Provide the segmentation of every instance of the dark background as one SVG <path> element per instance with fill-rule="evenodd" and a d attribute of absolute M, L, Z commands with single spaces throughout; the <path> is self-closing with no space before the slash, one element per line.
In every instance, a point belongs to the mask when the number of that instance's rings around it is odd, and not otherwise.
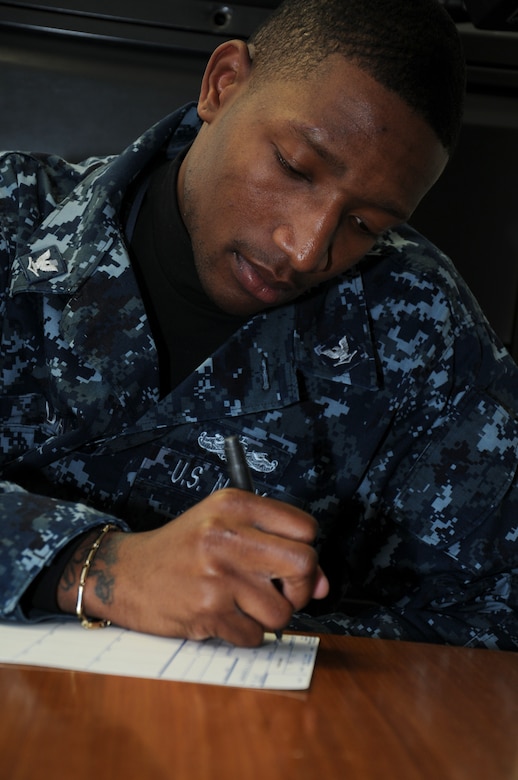
<path fill-rule="evenodd" d="M 117 153 L 150 125 L 186 101 L 197 99 L 198 87 L 208 57 L 217 44 L 231 37 L 247 37 L 279 0 L 256 0 L 222 3 L 198 0 L 51 0 L 44 2 L 0 2 L 0 148 L 56 152 L 75 162 L 93 154 Z M 518 2 L 514 0 L 443 0 L 460 29 L 468 65 L 468 90 L 465 119 L 460 145 L 444 176 L 417 210 L 411 222 L 451 256 L 476 295 L 497 333 L 518 359 Z"/>

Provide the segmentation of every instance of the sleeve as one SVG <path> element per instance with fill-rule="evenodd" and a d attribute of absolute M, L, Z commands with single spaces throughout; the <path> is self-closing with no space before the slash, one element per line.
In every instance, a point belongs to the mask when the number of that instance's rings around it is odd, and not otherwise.
<path fill-rule="evenodd" d="M 11 458 L 14 450 L 23 445 L 24 427 L 14 412 L 10 393 L 17 393 L 17 350 L 23 345 L 28 348 L 26 334 L 6 319 L 6 292 L 9 286 L 11 263 L 19 245 L 28 240 L 35 226 L 66 192 L 78 175 L 78 171 L 68 170 L 62 178 L 46 176 L 46 159 L 38 160 L 35 156 L 14 153 L 0 155 L 0 317 L 2 344 L 0 355 L 0 409 L 2 421 L 9 420 L 9 431 L 3 425 L 0 434 L 0 463 Z M 55 500 L 47 496 L 28 492 L 13 482 L 7 481 L 0 465 L 0 619 L 27 620 L 21 601 L 24 594 L 35 578 L 42 574 L 63 549 L 90 529 L 110 521 L 126 529 L 122 522 L 84 505 Z M 57 159 L 49 158 L 49 169 L 67 165 Z M 22 397 L 21 404 L 30 404 L 31 395 Z M 6 354 L 16 358 L 6 362 Z"/>
<path fill-rule="evenodd" d="M 19 601 L 24 614 L 31 618 L 35 618 L 39 616 L 54 616 L 62 614 L 58 604 L 57 592 L 60 581 L 68 561 L 71 560 L 82 541 L 89 534 L 85 533 L 75 538 L 57 553 L 49 564 L 45 566 L 29 586 Z"/>
<path fill-rule="evenodd" d="M 31 584 L 54 560 L 65 547 L 87 531 L 109 522 L 116 524 L 123 530 L 129 530 L 127 525 L 120 520 L 79 503 L 65 502 L 30 493 L 12 483 L 0 481 L 0 619 L 26 622 L 29 618 L 22 606 L 24 595 Z"/>

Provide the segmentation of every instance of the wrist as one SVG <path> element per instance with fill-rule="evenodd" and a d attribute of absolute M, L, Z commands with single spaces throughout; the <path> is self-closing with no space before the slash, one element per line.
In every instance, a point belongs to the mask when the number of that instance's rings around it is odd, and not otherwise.
<path fill-rule="evenodd" d="M 111 623 L 111 620 L 106 618 L 98 619 L 94 619 L 88 616 L 84 610 L 84 599 L 86 584 L 89 574 L 95 572 L 95 560 L 101 546 L 107 534 L 113 531 L 117 530 L 117 526 L 108 522 L 103 527 L 99 534 L 93 542 L 82 566 L 80 571 L 75 610 L 76 615 L 80 622 L 82 627 L 88 629 L 108 627 Z"/>
<path fill-rule="evenodd" d="M 59 608 L 65 613 L 76 614 L 84 625 L 93 620 L 106 621 L 111 619 L 110 608 L 113 603 L 113 592 L 115 581 L 114 570 L 118 540 L 123 536 L 123 532 L 118 532 L 118 527 L 110 523 L 96 528 L 85 536 L 65 568 L 58 585 L 57 598 Z"/>

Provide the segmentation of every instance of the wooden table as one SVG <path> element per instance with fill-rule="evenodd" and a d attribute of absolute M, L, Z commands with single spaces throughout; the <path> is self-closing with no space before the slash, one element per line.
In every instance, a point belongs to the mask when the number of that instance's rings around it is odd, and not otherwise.
<path fill-rule="evenodd" d="M 304 693 L 277 693 L 5 665 L 0 665 L 0 777 L 4 780 L 211 780 L 408 780 L 518 780 L 518 654 L 344 637 L 323 636 L 311 688 Z"/>

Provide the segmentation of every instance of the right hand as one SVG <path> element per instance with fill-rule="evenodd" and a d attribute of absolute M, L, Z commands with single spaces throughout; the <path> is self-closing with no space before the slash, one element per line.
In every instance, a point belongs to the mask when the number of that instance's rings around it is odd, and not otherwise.
<path fill-rule="evenodd" d="M 85 586 L 84 609 L 86 615 L 110 619 L 118 625 L 142 632 L 193 639 L 217 637 L 238 645 L 259 645 L 264 631 L 280 629 L 288 623 L 293 612 L 302 609 L 311 598 L 324 598 L 328 591 L 328 582 L 320 568 L 312 545 L 316 532 L 316 522 L 308 514 L 286 503 L 230 488 L 215 493 L 159 529 L 138 534 L 113 532 L 107 535 L 96 555 Z"/>

